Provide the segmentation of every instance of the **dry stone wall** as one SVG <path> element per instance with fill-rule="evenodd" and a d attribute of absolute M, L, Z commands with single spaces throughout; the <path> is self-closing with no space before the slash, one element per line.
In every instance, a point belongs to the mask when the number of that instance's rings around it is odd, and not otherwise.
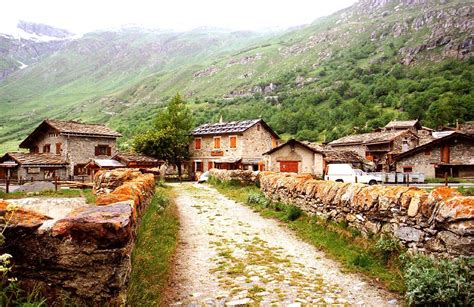
<path fill-rule="evenodd" d="M 211 169 L 209 172 L 209 176 L 223 182 L 231 181 L 235 181 L 239 182 L 243 184 L 256 184 L 258 181 L 259 173 L 258 171 L 242 170 L 229 170 Z"/>
<path fill-rule="evenodd" d="M 38 206 L 17 206 L 12 208 L 12 204 L 0 200 L 0 215 L 9 221 L 4 233 L 6 240 L 1 252 L 12 254 L 14 263 L 13 272 L 26 287 L 39 286 L 49 300 L 50 306 L 66 304 L 95 306 L 104 305 L 124 305 L 126 297 L 126 290 L 131 268 L 131 255 L 141 214 L 149 203 L 153 195 L 155 182 L 152 174 L 142 174 L 136 170 L 120 169 L 111 171 L 102 171 L 96 174 L 94 186 L 97 194 L 97 205 L 76 205 L 70 210 L 62 210 L 63 215 L 51 217 L 53 210 L 47 206 L 58 206 L 57 202 Z"/>
<path fill-rule="evenodd" d="M 310 176 L 264 172 L 259 175 L 260 187 L 264 194 L 273 201 L 292 204 L 311 214 L 342 222 L 343 221 L 365 233 L 386 234 L 398 238 L 408 249 L 441 256 L 474 255 L 474 197 L 465 197 L 453 189 L 445 187 L 437 188 L 430 193 L 414 187 L 394 186 L 371 186 L 360 184 L 341 183 L 313 180 Z"/>

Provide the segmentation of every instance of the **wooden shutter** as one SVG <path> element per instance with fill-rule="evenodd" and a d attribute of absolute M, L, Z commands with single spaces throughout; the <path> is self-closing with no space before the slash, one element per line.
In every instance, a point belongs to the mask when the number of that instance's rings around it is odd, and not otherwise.
<path fill-rule="evenodd" d="M 213 167 L 213 163 L 214 162 L 210 161 L 208 163 L 208 170 L 211 170 Z"/>
<path fill-rule="evenodd" d="M 221 145 L 220 147 L 220 137 L 215 137 L 214 140 L 214 148 L 216 149 L 220 149 Z"/>
<path fill-rule="evenodd" d="M 237 137 L 235 136 L 230 136 L 230 148 L 237 148 Z"/>
<path fill-rule="evenodd" d="M 59 143 L 56 143 L 56 154 L 61 154 L 61 145 L 63 144 Z"/>
<path fill-rule="evenodd" d="M 441 148 L 441 162 L 445 163 L 449 163 L 450 161 L 450 150 L 449 145 L 443 145 Z"/>
<path fill-rule="evenodd" d="M 100 154 L 99 146 L 96 146 L 95 149 L 95 156 L 99 156 Z"/>
<path fill-rule="evenodd" d="M 196 150 L 200 150 L 201 148 L 201 139 L 199 138 L 197 139 L 195 139 L 195 148 Z"/>
<path fill-rule="evenodd" d="M 107 146 L 107 155 L 110 156 L 111 156 L 111 147 L 109 146 Z"/>

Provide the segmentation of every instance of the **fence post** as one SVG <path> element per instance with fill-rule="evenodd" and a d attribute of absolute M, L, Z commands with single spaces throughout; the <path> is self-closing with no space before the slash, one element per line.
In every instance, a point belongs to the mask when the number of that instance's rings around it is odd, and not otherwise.
<path fill-rule="evenodd" d="M 445 186 L 448 186 L 448 174 L 446 171 L 444 174 L 445 184 Z"/>
<path fill-rule="evenodd" d="M 55 192 L 59 191 L 58 190 L 58 178 L 59 177 L 55 176 Z"/>
<path fill-rule="evenodd" d="M 7 176 L 6 181 L 6 193 L 9 193 L 9 187 L 10 181 L 9 176 Z"/>

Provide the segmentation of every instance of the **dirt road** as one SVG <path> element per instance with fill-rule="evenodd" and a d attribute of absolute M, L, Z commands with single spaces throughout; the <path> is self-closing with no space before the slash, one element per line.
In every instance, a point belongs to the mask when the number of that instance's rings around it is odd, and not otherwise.
<path fill-rule="evenodd" d="M 382 306 L 400 304 L 390 294 L 364 281 L 356 275 L 341 272 L 338 264 L 326 258 L 324 254 L 312 246 L 298 239 L 283 225 L 276 221 L 263 218 L 249 208 L 228 199 L 209 186 L 186 183 L 173 185 L 177 195 L 177 203 L 181 221 L 180 240 L 178 250 L 174 277 L 170 284 L 171 297 L 169 301 L 170 305 L 202 305 L 217 306 L 270 305 L 293 306 L 323 304 L 340 304 Z"/>

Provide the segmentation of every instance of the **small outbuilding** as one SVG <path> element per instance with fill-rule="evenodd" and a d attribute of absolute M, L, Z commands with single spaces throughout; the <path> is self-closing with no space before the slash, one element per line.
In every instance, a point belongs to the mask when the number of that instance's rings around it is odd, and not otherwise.
<path fill-rule="evenodd" d="M 349 163 L 358 168 L 364 168 L 366 161 L 353 151 L 348 151 L 326 150 L 323 145 L 297 141 L 292 139 L 287 142 L 269 151 L 264 154 L 266 167 L 267 170 L 277 172 L 283 172 L 306 173 L 311 174 L 317 177 L 323 177 L 328 163 Z"/>
<path fill-rule="evenodd" d="M 118 153 L 111 159 L 118 161 L 128 168 L 158 168 L 162 166 L 165 162 L 162 160 L 157 159 L 149 156 L 137 154 L 129 153 Z"/>
<path fill-rule="evenodd" d="M 17 181 L 28 181 L 32 180 L 36 181 L 53 180 L 57 177 L 61 179 L 67 179 L 67 166 L 68 164 L 61 156 L 49 153 L 35 153 L 9 152 L 0 158 L 0 179 L 6 179 L 7 174 L 9 173 L 11 179 Z"/>

